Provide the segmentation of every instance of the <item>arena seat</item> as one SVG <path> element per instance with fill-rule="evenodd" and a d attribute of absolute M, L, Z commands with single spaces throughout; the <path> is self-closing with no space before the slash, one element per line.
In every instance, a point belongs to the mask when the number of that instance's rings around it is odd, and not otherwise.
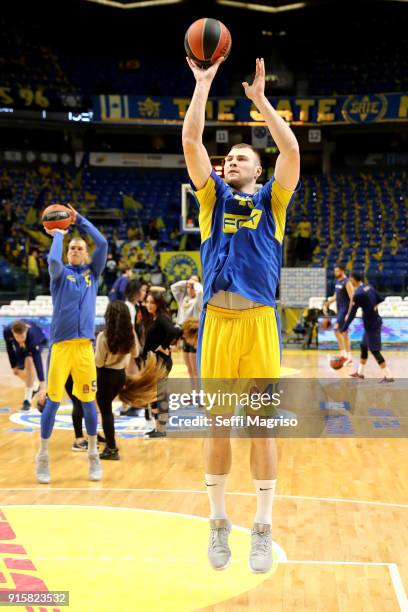
<path fill-rule="evenodd" d="M 378 311 L 381 317 L 391 317 L 395 316 L 395 312 L 391 304 L 388 304 L 388 305 L 383 302 L 378 305 Z"/>
<path fill-rule="evenodd" d="M 397 304 L 403 301 L 401 296 L 386 296 L 384 302 L 386 303 Z"/>
<path fill-rule="evenodd" d="M 323 304 L 326 299 L 326 297 L 311 297 L 310 296 L 308 305 L 309 309 L 316 308 L 320 310 L 323 306 Z"/>

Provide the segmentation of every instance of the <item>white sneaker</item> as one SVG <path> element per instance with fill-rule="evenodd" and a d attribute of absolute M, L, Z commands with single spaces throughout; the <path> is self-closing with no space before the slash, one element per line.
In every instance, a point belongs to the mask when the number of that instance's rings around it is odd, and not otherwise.
<path fill-rule="evenodd" d="M 154 430 L 155 428 L 155 420 L 153 419 L 149 419 L 151 420 L 145 420 L 145 424 L 141 428 L 147 432 L 147 431 Z"/>
<path fill-rule="evenodd" d="M 351 366 L 353 365 L 353 361 L 352 358 L 346 358 L 346 361 L 344 361 L 343 366 Z"/>
<path fill-rule="evenodd" d="M 100 481 L 102 478 L 102 467 L 100 461 L 98 452 L 91 452 L 93 453 L 88 452 L 89 468 L 89 479 L 92 481 Z"/>
<path fill-rule="evenodd" d="M 36 477 L 38 482 L 42 484 L 47 484 L 50 482 L 49 461 L 48 454 L 43 454 L 45 453 L 38 452 L 36 459 Z"/>
<path fill-rule="evenodd" d="M 210 535 L 210 540 L 208 548 L 208 558 L 211 565 L 215 570 L 223 570 L 230 564 L 231 556 L 231 551 L 229 547 L 228 540 L 231 529 L 231 524 L 228 519 L 210 519 L 210 526 L 211 530 Z"/>
<path fill-rule="evenodd" d="M 251 548 L 249 561 L 251 570 L 256 573 L 264 573 L 270 570 L 272 566 L 272 544 L 271 525 L 268 524 L 254 523 L 251 533 Z"/>

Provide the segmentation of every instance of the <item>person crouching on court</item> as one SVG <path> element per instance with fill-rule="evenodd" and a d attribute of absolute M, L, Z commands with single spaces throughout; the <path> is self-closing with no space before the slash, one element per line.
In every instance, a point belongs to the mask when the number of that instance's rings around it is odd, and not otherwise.
<path fill-rule="evenodd" d="M 53 314 L 51 324 L 51 343 L 48 372 L 47 399 L 41 417 L 41 444 L 36 459 L 36 475 L 38 482 L 46 484 L 50 482 L 48 442 L 52 432 L 57 411 L 62 399 L 64 387 L 70 373 L 74 381 L 73 393 L 82 403 L 88 439 L 89 478 L 96 481 L 101 479 L 102 473 L 97 447 L 97 412 L 95 400 L 96 392 L 96 369 L 92 342 L 94 338 L 96 299 L 98 288 L 98 280 L 106 263 L 108 244 L 105 238 L 91 223 L 69 206 L 73 214 L 73 222 L 79 230 L 89 235 L 97 246 L 90 261 L 86 243 L 82 238 L 71 238 L 67 253 L 68 265 L 63 264 L 63 241 L 67 230 L 45 230 L 54 238 L 48 257 L 48 268 L 51 280 L 50 287 L 53 304 Z"/>
<path fill-rule="evenodd" d="M 143 350 L 142 356 L 146 357 L 150 351 L 154 352 L 156 356 L 158 368 L 165 367 L 167 374 L 171 371 L 173 363 L 172 361 L 170 345 L 179 339 L 182 333 L 182 329 L 178 326 L 173 324 L 171 320 L 169 311 L 162 292 L 156 291 L 150 291 L 147 296 L 145 304 L 150 317 L 150 322 L 147 327 L 146 334 L 146 338 Z M 146 432 L 145 437 L 150 438 L 160 438 L 166 436 L 166 427 L 168 416 L 168 407 L 163 407 L 160 399 L 152 404 L 152 413 L 156 420 L 156 426 L 153 430 Z"/>
<path fill-rule="evenodd" d="M 3 333 L 10 364 L 14 375 L 18 376 L 25 384 L 25 395 L 21 410 L 29 410 L 31 407 L 31 402 L 34 394 L 45 387 L 45 382 L 43 365 L 42 360 L 42 351 L 47 344 L 47 340 L 41 328 L 31 321 L 23 319 L 14 321 L 3 329 Z M 35 383 L 37 375 L 39 384 L 35 390 Z"/>
<path fill-rule="evenodd" d="M 112 403 L 117 394 L 123 402 L 141 405 L 156 401 L 158 380 L 167 376 L 167 370 L 157 364 L 156 359 L 153 353 L 147 353 L 145 362 L 137 374 L 127 374 L 126 369 L 131 359 L 139 356 L 140 344 L 132 324 L 131 317 L 126 303 L 116 300 L 109 304 L 105 314 L 105 329 L 99 333 L 97 339 L 95 360 L 97 368 L 97 393 L 96 398 L 102 417 L 103 428 L 106 440 L 106 447 L 99 457 L 104 460 L 119 460 L 119 452 L 116 446 Z"/>

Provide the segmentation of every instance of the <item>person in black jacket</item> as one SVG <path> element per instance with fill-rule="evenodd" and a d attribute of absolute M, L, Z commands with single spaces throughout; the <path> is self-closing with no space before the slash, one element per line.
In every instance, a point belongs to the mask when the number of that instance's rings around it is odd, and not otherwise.
<path fill-rule="evenodd" d="M 151 350 L 155 353 L 158 367 L 164 365 L 168 373 L 171 371 L 173 365 L 170 346 L 182 335 L 182 328 L 172 323 L 167 305 L 162 292 L 150 291 L 146 297 L 145 306 L 150 316 L 150 320 L 147 326 L 145 341 L 142 354 L 145 358 Z M 167 436 L 165 430 L 168 417 L 168 409 L 161 406 L 160 399 L 151 405 L 152 412 L 156 420 L 156 427 L 144 435 L 149 438 L 158 438 Z"/>

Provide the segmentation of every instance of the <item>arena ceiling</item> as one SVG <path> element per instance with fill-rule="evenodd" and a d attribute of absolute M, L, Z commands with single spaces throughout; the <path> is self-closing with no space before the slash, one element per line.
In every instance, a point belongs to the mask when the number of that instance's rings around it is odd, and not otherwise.
<path fill-rule="evenodd" d="M 321 6 L 331 4 L 335 4 L 338 0 L 253 0 L 249 1 L 245 0 L 206 0 L 203 4 L 207 9 L 211 4 L 216 5 L 221 5 L 232 8 L 243 9 L 275 14 L 283 13 L 288 11 Z M 192 0 L 84 0 L 84 1 L 122 9 L 137 9 L 175 4 L 192 4 Z M 408 2 L 408 0 L 352 0 L 343 0 L 338 2 L 343 6 L 347 4 L 351 4 L 355 6 L 359 4 L 372 4 L 373 2 Z M 195 5 L 200 4 L 195 0 L 193 1 Z"/>

